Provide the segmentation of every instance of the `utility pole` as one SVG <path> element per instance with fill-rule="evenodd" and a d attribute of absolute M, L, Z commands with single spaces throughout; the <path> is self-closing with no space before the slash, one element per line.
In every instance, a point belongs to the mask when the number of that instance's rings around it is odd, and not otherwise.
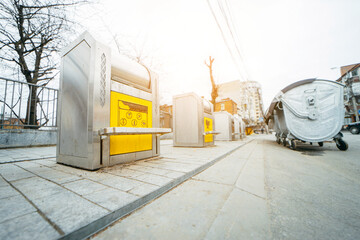
<path fill-rule="evenodd" d="M 205 60 L 205 65 L 209 68 L 210 74 L 210 78 L 212 86 L 211 99 L 211 103 L 215 106 L 216 99 L 218 96 L 218 87 L 215 83 L 213 76 L 212 69 L 212 65 L 214 61 L 214 57 L 213 59 L 210 55 L 209 57 L 209 65 Z"/>

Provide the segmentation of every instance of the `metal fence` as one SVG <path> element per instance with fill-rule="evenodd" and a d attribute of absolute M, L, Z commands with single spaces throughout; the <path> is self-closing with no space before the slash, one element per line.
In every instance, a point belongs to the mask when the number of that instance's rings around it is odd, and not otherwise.
<path fill-rule="evenodd" d="M 56 118 L 58 94 L 58 90 L 53 88 L 42 86 L 0 77 L 0 129 L 12 129 L 33 128 L 52 129 L 57 127 Z M 36 106 L 36 121 L 30 121 L 30 102 Z M 34 99 L 31 94 L 32 90 L 36 91 L 36 96 Z"/>

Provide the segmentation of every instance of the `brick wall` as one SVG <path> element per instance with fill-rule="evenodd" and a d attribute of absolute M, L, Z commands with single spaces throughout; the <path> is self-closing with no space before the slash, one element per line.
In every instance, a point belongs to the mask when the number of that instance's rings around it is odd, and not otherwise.
<path fill-rule="evenodd" d="M 215 103 L 214 110 L 214 112 L 225 111 L 226 111 L 233 115 L 237 113 L 237 104 L 233 101 L 230 99 L 225 99 L 219 102 Z M 222 108 L 223 105 L 223 110 Z"/>

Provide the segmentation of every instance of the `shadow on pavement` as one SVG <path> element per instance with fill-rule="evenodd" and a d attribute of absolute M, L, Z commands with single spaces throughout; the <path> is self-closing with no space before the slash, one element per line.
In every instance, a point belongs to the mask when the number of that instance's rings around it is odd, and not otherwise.
<path fill-rule="evenodd" d="M 325 153 L 325 151 L 332 151 L 334 150 L 330 148 L 325 146 L 321 147 L 316 144 L 311 145 L 308 143 L 301 143 L 297 142 L 297 145 L 295 150 L 292 151 L 302 152 L 301 153 L 301 154 L 309 156 L 323 156 Z M 267 139 L 263 141 L 266 144 L 270 144 L 276 146 L 283 147 L 285 147 L 280 144 L 277 144 L 275 140 L 271 140 Z M 287 146 L 284 148 L 288 148 L 289 150 L 291 149 Z"/>

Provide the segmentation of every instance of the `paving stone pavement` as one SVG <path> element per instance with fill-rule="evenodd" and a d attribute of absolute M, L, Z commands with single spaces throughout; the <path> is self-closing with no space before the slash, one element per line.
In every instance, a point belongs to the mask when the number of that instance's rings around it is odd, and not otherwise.
<path fill-rule="evenodd" d="M 3 163 L 7 163 L 23 161 L 39 159 L 44 159 L 56 157 L 56 146 L 51 146 L 49 147 L 42 147 L 22 148 L 18 148 L 0 149 L 0 164 Z"/>
<path fill-rule="evenodd" d="M 263 144 L 256 141 L 252 142 L 228 155 L 213 165 L 170 191 L 164 195 L 126 217 L 118 221 L 94 236 L 93 240 L 120 239 L 170 239 L 174 240 L 193 239 L 217 240 L 222 239 L 270 239 L 269 218 L 267 206 L 267 197 L 265 192 Z"/>
<path fill-rule="evenodd" d="M 275 143 L 275 136 L 262 134 L 253 136 L 254 141 L 239 149 L 170 191 L 166 194 L 118 221 L 102 231 L 93 236 L 92 240 L 135 239 L 163 239 L 180 240 L 187 239 L 198 240 L 249 239 L 284 239 L 301 240 L 305 239 L 348 240 L 360 239 L 360 163 L 359 159 L 360 151 L 360 140 L 359 135 L 353 135 L 348 132 L 343 132 L 344 138 L 349 144 L 349 149 L 345 151 L 339 151 L 334 142 L 325 142 L 322 147 L 305 143 L 298 143 L 296 151 Z"/>
<path fill-rule="evenodd" d="M 208 167 L 251 140 L 251 137 L 245 140 L 230 142 L 216 142 L 216 146 L 203 148 L 186 148 L 172 147 L 172 140 L 161 140 L 161 157 L 105 168 L 95 171 L 90 171 L 74 168 L 56 163 L 55 154 L 55 147 L 8 149 L 0 149 L 0 239 L 33 239 L 84 238 L 121 217 L 140 207 Z"/>

